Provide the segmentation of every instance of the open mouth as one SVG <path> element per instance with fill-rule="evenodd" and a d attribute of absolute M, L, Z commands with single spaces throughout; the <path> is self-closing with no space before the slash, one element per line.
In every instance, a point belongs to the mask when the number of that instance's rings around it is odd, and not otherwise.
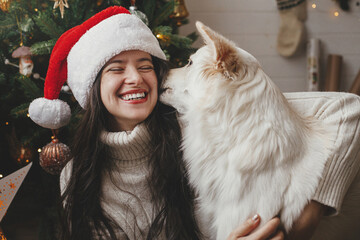
<path fill-rule="evenodd" d="M 119 96 L 122 100 L 129 101 L 137 100 L 141 100 L 146 98 L 147 94 L 146 92 L 143 92 L 139 93 L 135 93 L 127 94 L 119 95 Z"/>
<path fill-rule="evenodd" d="M 149 93 L 145 91 L 141 91 L 137 90 L 138 91 L 129 91 L 119 94 L 118 97 L 122 100 L 131 103 L 141 103 L 147 101 L 148 95 Z"/>

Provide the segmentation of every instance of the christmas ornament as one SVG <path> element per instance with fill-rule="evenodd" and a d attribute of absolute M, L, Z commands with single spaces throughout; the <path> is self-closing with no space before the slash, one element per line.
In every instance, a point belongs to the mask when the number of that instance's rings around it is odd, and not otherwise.
<path fill-rule="evenodd" d="M 69 6 L 67 0 L 55 0 L 54 7 L 53 7 L 54 9 L 58 7 L 59 7 L 61 15 L 61 18 L 63 18 L 65 9 L 64 8 L 64 7 L 69 8 Z"/>
<path fill-rule="evenodd" d="M 15 63 L 11 63 L 8 59 L 5 59 L 4 63 L 7 65 L 10 65 L 15 67 L 20 68 L 19 65 L 13 64 Z M 39 73 L 33 73 L 32 76 L 33 74 L 33 78 L 38 79 L 45 80 L 45 78 L 41 77 Z"/>
<path fill-rule="evenodd" d="M 2 11 L 7 12 L 9 10 L 10 4 L 12 0 L 0 0 L 0 7 Z"/>
<path fill-rule="evenodd" d="M 19 58 L 19 71 L 21 74 L 29 77 L 32 73 L 32 72 L 34 65 L 32 59 L 31 61 L 31 56 L 32 54 L 29 47 L 23 46 L 22 46 L 18 48 L 12 53 L 12 57 L 15 58 Z"/>
<path fill-rule="evenodd" d="M 177 26 L 181 26 L 182 24 L 182 22 L 189 14 L 185 5 L 185 4 L 184 0 L 175 0 L 175 6 L 173 14 L 169 17 L 176 19 L 177 21 Z"/>
<path fill-rule="evenodd" d="M 12 126 L 9 132 L 5 134 L 6 139 L 9 147 L 9 152 L 11 157 L 18 165 L 22 167 L 26 165 L 30 162 L 32 162 L 34 154 L 33 153 L 32 149 L 28 146 L 21 143 L 16 134 L 15 128 L 16 127 Z"/>
<path fill-rule="evenodd" d="M 149 25 L 149 22 L 147 16 L 143 12 L 139 11 L 135 5 L 135 0 L 132 0 L 131 2 L 131 6 L 129 8 L 130 13 L 136 16 L 140 19 L 147 25 Z"/>
<path fill-rule="evenodd" d="M 23 146 L 21 146 L 17 154 L 17 156 L 16 160 L 19 166 L 24 166 L 30 162 L 32 162 L 33 153 L 32 152 L 31 148 Z"/>
<path fill-rule="evenodd" d="M 32 165 L 32 163 L 31 163 L 26 166 L 20 169 L 4 178 L 0 180 L 0 223 L 4 216 L 16 193 L 21 185 L 29 170 Z"/>
<path fill-rule="evenodd" d="M 70 148 L 66 145 L 62 143 L 55 137 L 52 141 L 41 149 L 40 158 L 40 166 L 47 172 L 54 175 L 58 175 L 66 164 L 71 158 L 71 155 Z"/>

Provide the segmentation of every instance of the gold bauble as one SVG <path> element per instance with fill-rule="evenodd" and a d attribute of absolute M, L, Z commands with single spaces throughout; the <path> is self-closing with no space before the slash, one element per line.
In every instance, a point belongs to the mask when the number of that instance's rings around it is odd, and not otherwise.
<path fill-rule="evenodd" d="M 7 12 L 9 10 L 10 4 L 12 0 L 0 0 L 0 7 L 2 11 Z"/>
<path fill-rule="evenodd" d="M 58 175 L 66 164 L 71 158 L 71 155 L 70 148 L 66 145 L 62 143 L 56 138 L 55 138 L 48 144 L 41 149 L 41 152 L 39 157 L 40 159 L 40 166 L 47 172 L 54 175 Z"/>
<path fill-rule="evenodd" d="M 184 0 L 175 0 L 175 5 L 173 14 L 169 17 L 176 19 L 177 21 L 177 25 L 180 26 L 181 26 L 182 22 L 189 14 L 185 5 L 185 4 Z"/>

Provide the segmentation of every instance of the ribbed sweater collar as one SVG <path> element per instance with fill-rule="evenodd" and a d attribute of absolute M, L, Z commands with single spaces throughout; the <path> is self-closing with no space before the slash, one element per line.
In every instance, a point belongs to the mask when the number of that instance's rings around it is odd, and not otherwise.
<path fill-rule="evenodd" d="M 110 157 L 121 161 L 120 164 L 126 166 L 132 166 L 149 159 L 150 155 L 152 151 L 151 138 L 150 134 L 146 126 L 143 123 L 136 126 L 132 131 L 112 132 L 102 131 L 101 138 L 102 142 L 108 146 L 109 153 Z"/>

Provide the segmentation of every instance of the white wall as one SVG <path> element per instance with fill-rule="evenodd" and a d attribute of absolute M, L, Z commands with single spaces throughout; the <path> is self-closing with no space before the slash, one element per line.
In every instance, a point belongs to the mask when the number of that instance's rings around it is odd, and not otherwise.
<path fill-rule="evenodd" d="M 260 62 L 267 73 L 282 91 L 306 91 L 306 43 L 300 54 L 290 58 L 281 57 L 276 51 L 276 42 L 280 19 L 275 0 L 185 0 L 186 6 L 190 14 L 188 18 L 190 22 L 180 28 L 180 34 L 185 35 L 195 31 L 195 21 L 199 20 L 221 34 L 236 42 L 238 46 L 254 55 Z M 308 39 L 312 37 L 319 38 L 322 44 L 321 51 L 321 80 L 323 85 L 325 75 L 326 61 L 328 54 L 338 54 L 343 56 L 342 73 L 340 87 L 340 91 L 348 91 L 360 68 L 360 6 L 356 6 L 359 0 L 350 0 L 351 13 L 342 11 L 334 0 L 307 0 L 307 8 L 308 18 L 305 23 L 307 31 Z M 203 41 L 199 40 L 195 43 L 196 47 L 200 47 Z M 337 9 L 340 14 L 337 18 L 332 13 Z M 310 4 L 316 3 L 317 7 L 313 9 Z"/>

